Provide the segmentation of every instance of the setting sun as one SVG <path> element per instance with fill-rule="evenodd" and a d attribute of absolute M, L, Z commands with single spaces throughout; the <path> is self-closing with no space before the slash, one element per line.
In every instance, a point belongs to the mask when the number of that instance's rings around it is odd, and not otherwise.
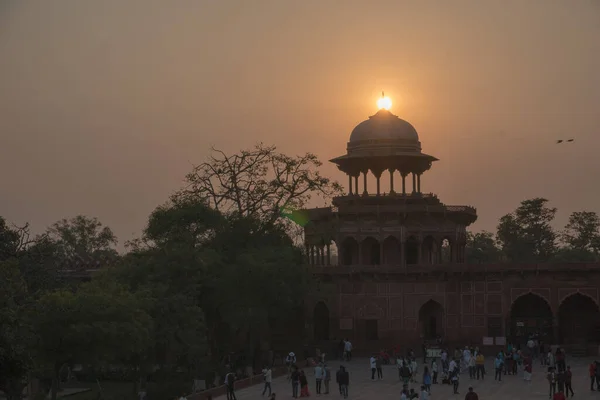
<path fill-rule="evenodd" d="M 383 109 L 390 110 L 392 105 L 392 102 L 390 98 L 386 96 L 384 96 L 377 100 L 377 105 L 379 109 Z"/>

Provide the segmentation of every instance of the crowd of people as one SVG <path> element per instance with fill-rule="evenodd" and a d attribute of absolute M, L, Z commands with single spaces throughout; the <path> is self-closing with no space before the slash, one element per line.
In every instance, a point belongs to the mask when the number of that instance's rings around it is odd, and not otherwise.
<path fill-rule="evenodd" d="M 468 375 L 468 380 L 484 380 L 487 375 L 485 357 L 478 347 L 470 346 L 455 348 L 452 352 L 446 348 L 437 350 L 434 357 L 427 358 L 427 349 L 424 345 L 423 350 L 425 354 L 421 368 L 413 350 L 409 349 L 402 355 L 398 348 L 373 354 L 369 357 L 370 376 L 371 380 L 384 380 L 383 365 L 395 363 L 402 386 L 400 400 L 429 400 L 432 392 L 432 385 L 438 384 L 451 386 L 453 394 L 459 394 L 461 375 Z M 561 348 L 553 349 L 531 338 L 523 348 L 508 343 L 504 349 L 497 353 L 491 364 L 494 371 L 494 381 L 498 382 L 515 377 L 521 378 L 527 385 L 531 383 L 534 371 L 534 366 L 538 361 L 548 383 L 550 400 L 563 400 L 575 394 L 572 382 L 573 374 L 567 360 L 566 352 Z M 350 375 L 345 366 L 341 364 L 336 371 L 332 371 L 326 361 L 326 354 L 318 351 L 315 358 L 305 357 L 305 368 L 310 368 L 314 374 L 315 384 L 314 390 L 317 395 L 328 395 L 330 391 L 330 383 L 334 378 L 340 395 L 345 399 L 349 396 Z M 306 371 L 298 365 L 296 355 L 290 351 L 285 361 L 288 368 L 287 380 L 291 385 L 291 391 L 294 398 L 311 396 Z M 589 367 L 590 391 L 600 390 L 600 361 L 593 361 Z M 352 343 L 348 340 L 344 340 L 339 345 L 338 359 L 343 363 L 352 361 Z M 272 370 L 266 366 L 263 370 L 264 381 L 263 396 L 268 393 L 272 400 L 276 396 L 272 391 Z M 236 400 L 233 388 L 235 377 L 228 374 L 225 380 L 228 390 L 228 400 Z M 478 394 L 469 386 L 464 400 L 478 400 Z"/>

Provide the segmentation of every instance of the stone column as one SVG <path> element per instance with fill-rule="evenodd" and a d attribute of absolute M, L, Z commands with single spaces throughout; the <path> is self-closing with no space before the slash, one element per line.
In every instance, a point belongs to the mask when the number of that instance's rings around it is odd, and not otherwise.
<path fill-rule="evenodd" d="M 359 175 L 355 175 L 354 178 L 355 185 L 354 186 L 354 194 L 358 195 L 359 193 L 359 189 L 358 191 L 359 184 L 358 179 L 359 181 Z"/>
<path fill-rule="evenodd" d="M 320 249 L 321 260 L 321 264 L 319 264 L 323 266 L 326 265 L 325 253 L 325 249 L 324 246 L 321 246 Z"/>
<path fill-rule="evenodd" d="M 412 192 L 413 194 L 416 193 L 417 186 L 416 183 L 416 174 L 414 173 L 412 173 Z"/>
<path fill-rule="evenodd" d="M 406 242 L 404 241 L 400 241 L 400 265 L 403 267 L 407 266 L 406 265 L 406 256 L 405 252 L 406 246 Z"/>
<path fill-rule="evenodd" d="M 390 194 L 394 194 L 394 180 L 393 173 L 394 175 L 394 170 L 390 168 L 388 171 L 389 171 L 390 177 Z"/>
<path fill-rule="evenodd" d="M 402 194 L 405 195 L 406 195 L 406 184 L 405 179 L 407 175 L 406 173 L 401 172 L 402 184 Z"/>
<path fill-rule="evenodd" d="M 310 256 L 311 260 L 310 263 L 311 265 L 315 265 L 315 251 L 314 246 L 311 246 L 310 249 Z"/>
<path fill-rule="evenodd" d="M 330 245 L 329 242 L 326 246 L 326 257 L 327 265 L 330 266 L 331 264 L 331 256 L 330 249 Z"/>
<path fill-rule="evenodd" d="M 353 194 L 352 181 L 352 176 L 350 175 L 348 176 L 349 180 L 349 195 L 352 195 Z"/>
<path fill-rule="evenodd" d="M 306 258 L 306 263 L 310 265 L 311 261 L 310 256 L 310 246 L 307 244 L 305 244 Z"/>
<path fill-rule="evenodd" d="M 452 243 L 451 241 L 450 246 L 451 255 L 450 259 L 450 263 L 456 263 L 457 255 L 457 247 L 456 243 Z"/>
<path fill-rule="evenodd" d="M 367 186 L 367 172 L 369 171 L 365 171 L 364 173 L 363 171 L 363 182 L 364 188 L 363 195 L 368 195 Z"/>
<path fill-rule="evenodd" d="M 362 240 L 357 240 L 358 244 L 358 265 L 362 265 L 363 263 L 362 246 Z"/>
<path fill-rule="evenodd" d="M 380 194 L 380 176 L 376 176 L 376 192 L 379 197 Z"/>
<path fill-rule="evenodd" d="M 420 193 L 421 193 L 421 174 L 418 174 L 417 177 L 417 192 Z"/>
<path fill-rule="evenodd" d="M 423 261 L 422 252 L 422 240 L 418 239 L 418 265 L 422 265 Z M 413 174 L 413 178 L 414 180 L 414 176 Z"/>

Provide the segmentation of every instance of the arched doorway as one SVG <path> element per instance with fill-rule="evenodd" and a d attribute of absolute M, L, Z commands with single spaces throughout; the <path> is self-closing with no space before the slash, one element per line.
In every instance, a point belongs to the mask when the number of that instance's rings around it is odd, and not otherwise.
<path fill-rule="evenodd" d="M 553 314 L 550 306 L 546 300 L 540 296 L 532 293 L 528 293 L 516 299 L 511 307 L 510 316 L 510 340 L 516 344 L 524 344 L 530 336 L 536 334 L 546 343 L 554 343 L 553 332 Z"/>
<path fill-rule="evenodd" d="M 347 237 L 342 241 L 341 248 L 341 253 L 338 255 L 341 257 L 340 262 L 341 265 L 352 265 L 359 264 L 359 245 L 357 241 L 352 237 Z"/>
<path fill-rule="evenodd" d="M 421 332 L 425 340 L 431 340 L 444 337 L 444 326 L 443 322 L 444 312 L 443 308 L 440 303 L 433 300 L 429 300 L 419 309 L 419 324 L 421 328 Z"/>
<path fill-rule="evenodd" d="M 316 304 L 313 315 L 314 333 L 314 340 L 329 340 L 329 325 L 330 321 L 328 308 L 323 301 Z"/>
<path fill-rule="evenodd" d="M 394 236 L 388 236 L 383 242 L 383 253 L 384 257 L 382 265 L 397 265 L 401 263 L 401 251 L 400 242 Z"/>
<path fill-rule="evenodd" d="M 435 241 L 432 236 L 428 236 L 424 238 L 422 245 L 422 253 L 423 251 L 422 257 L 423 263 L 430 265 L 437 264 L 437 246 Z"/>
<path fill-rule="evenodd" d="M 445 264 L 452 263 L 452 255 L 453 257 L 451 243 L 449 238 L 444 238 L 441 243 L 440 260 L 442 264 Z"/>
<path fill-rule="evenodd" d="M 563 300 L 559 307 L 559 322 L 560 344 L 583 344 L 596 343 L 600 342 L 600 311 L 597 304 L 589 297 L 578 293 L 576 293 Z"/>
<path fill-rule="evenodd" d="M 380 251 L 380 247 L 379 243 L 375 238 L 371 237 L 367 237 L 362 241 L 361 245 L 362 257 L 362 261 L 361 259 L 363 265 L 381 265 Z"/>
<path fill-rule="evenodd" d="M 406 264 L 409 265 L 414 265 L 419 263 L 419 245 L 418 241 L 415 236 L 410 236 L 406 242 L 405 250 Z"/>

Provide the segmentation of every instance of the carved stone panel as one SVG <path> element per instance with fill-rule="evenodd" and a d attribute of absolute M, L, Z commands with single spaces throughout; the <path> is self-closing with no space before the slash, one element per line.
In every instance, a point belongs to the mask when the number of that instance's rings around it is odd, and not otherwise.
<path fill-rule="evenodd" d="M 486 297 L 486 314 L 497 315 L 501 315 L 502 313 L 502 295 L 498 294 L 487 294 Z"/>
<path fill-rule="evenodd" d="M 386 309 L 387 303 L 387 298 L 376 297 L 374 298 L 369 297 L 369 298 L 362 299 L 358 302 L 359 306 L 356 311 L 356 315 L 358 319 L 383 319 L 387 317 Z"/>
<path fill-rule="evenodd" d="M 452 315 L 456 315 L 460 313 L 460 306 L 459 295 L 457 294 L 451 293 L 447 293 L 446 296 L 446 310 L 447 314 Z"/>
<path fill-rule="evenodd" d="M 486 282 L 482 281 L 478 281 L 474 282 L 474 291 L 477 292 L 485 292 L 486 290 Z"/>
<path fill-rule="evenodd" d="M 394 294 L 398 295 L 402 294 L 403 290 L 403 284 L 399 283 L 391 282 L 387 285 L 389 286 L 389 291 L 390 295 L 394 295 Z"/>
<path fill-rule="evenodd" d="M 473 295 L 469 294 L 462 294 L 461 297 L 461 306 L 462 314 L 473 314 Z"/>
<path fill-rule="evenodd" d="M 343 318 L 350 318 L 354 317 L 354 313 L 355 309 L 354 304 L 354 297 L 351 295 L 341 295 L 340 297 L 341 301 L 340 308 L 340 317 Z"/>
<path fill-rule="evenodd" d="M 476 293 L 474 296 L 474 313 L 477 314 L 485 314 L 485 294 L 481 293 Z"/>
<path fill-rule="evenodd" d="M 404 329 L 407 330 L 412 330 L 412 331 L 416 330 L 417 326 L 417 319 L 415 318 L 405 318 L 404 321 Z"/>
<path fill-rule="evenodd" d="M 473 327 L 473 316 L 471 315 L 462 315 L 462 326 L 466 328 Z"/>
<path fill-rule="evenodd" d="M 402 296 L 391 296 L 393 297 L 389 297 L 389 304 L 390 318 L 394 319 L 395 318 L 402 318 L 403 316 L 403 300 Z"/>
<path fill-rule="evenodd" d="M 473 288 L 472 282 L 468 281 L 463 281 L 465 282 L 461 282 L 461 292 L 464 293 L 468 293 L 472 292 Z"/>
<path fill-rule="evenodd" d="M 403 319 L 393 319 L 391 320 L 390 321 L 390 329 L 393 330 L 402 330 L 403 328 Z"/>
<path fill-rule="evenodd" d="M 476 327 L 485 327 L 485 316 L 474 316 L 473 322 L 473 326 Z"/>
<path fill-rule="evenodd" d="M 452 330 L 458 328 L 459 324 L 459 317 L 454 315 L 448 315 L 446 318 L 448 331 L 449 330 Z"/>

